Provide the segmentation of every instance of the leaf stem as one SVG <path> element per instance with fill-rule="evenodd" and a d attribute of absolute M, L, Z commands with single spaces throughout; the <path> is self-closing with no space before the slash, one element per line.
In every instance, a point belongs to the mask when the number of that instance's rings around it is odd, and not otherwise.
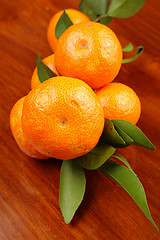
<path fill-rule="evenodd" d="M 101 21 L 102 18 L 108 17 L 108 14 L 104 14 L 99 16 L 94 20 L 92 21 L 97 22 Z"/>

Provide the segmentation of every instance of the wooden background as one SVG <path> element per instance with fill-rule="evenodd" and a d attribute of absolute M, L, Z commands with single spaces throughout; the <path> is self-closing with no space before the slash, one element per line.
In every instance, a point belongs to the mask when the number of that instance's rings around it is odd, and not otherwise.
<path fill-rule="evenodd" d="M 79 240 L 93 239 L 98 240 L 126 240 L 130 239 L 139 240 L 160 240 L 160 235 L 150 223 L 138 207 L 121 187 L 110 179 L 106 178 L 96 171 L 86 171 L 87 185 L 85 197 L 71 224 L 65 225 L 60 210 L 58 200 L 59 176 L 61 163 L 57 160 L 37 160 L 27 157 L 18 147 L 11 134 L 9 123 L 9 116 L 11 108 L 17 100 L 29 92 L 31 75 L 35 67 L 37 52 L 43 58 L 51 54 L 47 41 L 46 34 L 47 26 L 51 17 L 60 9 L 71 7 L 77 7 L 77 1 L 61 0 L 57 1 L 53 0 L 0 0 L 0 127 L 0 138 L 1 142 L 0 149 L 0 240 L 7 240 L 64 240 L 68 239 Z M 160 153 L 159 149 L 160 143 L 160 70 L 160 29 L 159 0 L 147 0 L 146 4 L 138 14 L 127 20 L 114 20 L 110 25 L 119 38 L 123 46 L 131 42 L 136 46 L 143 45 L 145 49 L 143 55 L 135 62 L 123 65 L 119 75 L 116 80 L 126 84 L 133 88 L 139 96 L 142 103 L 142 114 L 138 125 L 147 135 L 156 147 L 157 151 L 151 151 L 133 146 L 121 151 L 128 160 L 145 188 L 149 205 L 153 218 L 160 229 Z"/>

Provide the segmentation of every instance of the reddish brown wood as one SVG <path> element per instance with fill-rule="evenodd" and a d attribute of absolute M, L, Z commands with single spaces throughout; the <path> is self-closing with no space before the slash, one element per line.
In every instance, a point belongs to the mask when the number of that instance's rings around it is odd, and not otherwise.
<path fill-rule="evenodd" d="M 28 157 L 18 148 L 11 134 L 9 126 L 9 114 L 14 103 L 20 98 L 28 93 L 30 89 L 30 79 L 35 66 L 36 52 L 43 58 L 51 54 L 46 37 L 47 26 L 52 15 L 65 7 L 77 7 L 77 1 L 62 0 L 58 1 L 50 0 L 19 0 L 15 1 L 1 0 L 0 5 L 0 94 L 0 120 L 1 124 L 0 137 L 1 141 L 0 150 L 0 240 L 49 240 L 53 239 L 64 240 L 70 239 L 85 240 L 89 239 L 102 240 L 126 240 L 130 239 L 139 240 L 160 240 L 159 234 L 132 200 L 121 187 L 110 179 L 106 178 L 96 171 L 86 171 L 87 183 L 85 198 L 71 224 L 65 225 L 60 211 L 58 199 L 59 176 L 61 163 L 57 160 L 35 160 Z M 136 147 L 129 147 L 120 151 L 128 160 L 143 184 L 145 188 L 151 213 L 156 223 L 160 229 L 160 160 L 159 141 L 160 125 L 159 97 L 160 91 L 160 27 L 159 23 L 160 19 L 159 10 L 160 4 L 158 0 L 153 1 L 148 0 L 142 10 L 135 16 L 127 20 L 115 20 L 109 25 L 115 31 L 123 46 L 131 42 L 136 46 L 141 45 L 145 47 L 143 55 L 134 63 L 123 65 L 119 75 L 115 80 L 127 84 L 135 90 L 139 96 L 142 103 L 142 114 L 138 125 L 147 135 L 157 148 L 155 152 Z"/>

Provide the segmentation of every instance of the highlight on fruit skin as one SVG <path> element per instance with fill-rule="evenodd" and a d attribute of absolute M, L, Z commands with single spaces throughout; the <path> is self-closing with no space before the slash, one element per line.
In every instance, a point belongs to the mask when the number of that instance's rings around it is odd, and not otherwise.
<path fill-rule="evenodd" d="M 104 117 L 109 119 L 112 120 L 120 119 L 128 121 L 134 124 L 136 124 L 138 121 L 140 117 L 141 111 L 141 104 L 139 98 L 135 92 L 134 91 L 134 90 L 124 84 L 120 83 L 111 83 L 96 91 L 96 95 L 97 95 L 103 107 L 104 111 Z"/>
<path fill-rule="evenodd" d="M 101 104 L 93 90 L 84 82 L 78 79 L 60 76 L 49 79 L 30 91 L 25 100 L 24 103 L 22 115 L 22 128 L 26 137 L 33 146 L 46 156 L 64 160 L 75 158 L 84 155 L 93 149 L 97 144 L 103 131 L 104 125 L 104 112 Z"/>
<path fill-rule="evenodd" d="M 53 51 L 54 52 L 58 41 L 55 35 L 55 30 L 57 23 L 62 15 L 64 10 L 61 10 L 54 15 L 50 21 L 47 32 L 47 36 L 48 42 L 50 46 Z M 71 20 L 73 24 L 76 24 L 81 22 L 90 21 L 90 18 L 86 15 L 83 13 L 75 9 L 67 9 L 65 10 L 67 14 Z"/>
<path fill-rule="evenodd" d="M 113 81 L 119 72 L 122 62 L 122 48 L 120 43 L 117 37 L 113 31 L 105 25 L 98 23 L 90 21 L 72 25 L 67 29 L 64 32 L 59 38 L 55 52 L 55 66 L 60 75 L 64 75 L 66 76 L 80 79 L 87 83 L 92 89 L 97 89 Z"/>
<path fill-rule="evenodd" d="M 10 125 L 12 133 L 18 145 L 23 152 L 29 156 L 33 158 L 41 159 L 45 159 L 48 158 L 48 157 L 42 154 L 34 148 L 31 144 L 26 138 L 24 135 L 22 128 L 22 123 L 21 121 L 23 104 L 26 97 L 22 97 L 24 98 L 19 99 L 15 104 L 12 109 L 10 115 Z"/>
<path fill-rule="evenodd" d="M 56 69 L 55 67 L 54 54 L 51 55 L 47 57 L 42 60 L 56 75 L 60 75 L 59 74 Z M 41 84 L 41 83 L 38 76 L 37 71 L 37 67 L 36 67 L 32 75 L 31 82 L 31 89 L 35 88 L 36 87 L 40 84 Z"/>

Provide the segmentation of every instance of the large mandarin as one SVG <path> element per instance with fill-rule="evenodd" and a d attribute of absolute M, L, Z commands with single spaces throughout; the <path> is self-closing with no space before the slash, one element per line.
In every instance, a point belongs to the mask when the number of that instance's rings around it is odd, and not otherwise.
<path fill-rule="evenodd" d="M 26 137 L 38 150 L 49 157 L 65 160 L 75 158 L 85 154 L 92 150 L 98 142 L 103 130 L 104 124 L 104 114 L 102 106 L 96 95 L 88 85 L 81 80 L 67 77 L 54 77 L 42 83 L 36 88 L 32 89 L 25 99 L 23 108 L 22 119 L 22 127 Z"/>
<path fill-rule="evenodd" d="M 101 23 L 91 22 L 80 23 L 75 25 L 70 26 L 59 38 L 55 52 L 55 66 L 60 75 L 63 75 L 80 79 L 87 83 L 91 88 L 96 89 L 101 87 L 114 80 L 118 73 L 120 69 L 122 61 L 122 48 L 120 43 L 114 32 L 109 28 Z"/>
<path fill-rule="evenodd" d="M 59 20 L 62 14 L 63 14 L 63 9 L 56 14 L 54 15 L 50 21 L 47 32 L 47 36 L 48 42 L 50 46 L 53 51 L 54 52 L 58 41 L 55 35 L 55 30 L 57 23 Z M 90 18 L 86 15 L 83 13 L 75 9 L 67 9 L 65 10 L 67 14 L 71 20 L 73 24 L 82 23 L 80 22 L 90 21 Z"/>

